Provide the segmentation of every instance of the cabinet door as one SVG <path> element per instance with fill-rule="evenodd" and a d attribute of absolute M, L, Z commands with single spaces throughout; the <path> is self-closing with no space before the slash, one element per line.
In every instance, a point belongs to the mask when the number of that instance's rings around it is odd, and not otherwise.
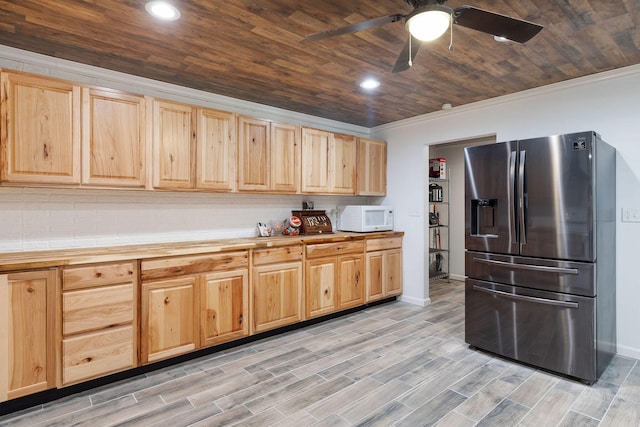
<path fill-rule="evenodd" d="M 198 322 L 196 308 L 196 277 L 191 276 L 183 278 L 143 284 L 141 299 L 141 347 L 143 363 L 152 362 L 192 351 L 198 348 L 198 337 L 197 332 Z"/>
<path fill-rule="evenodd" d="M 302 296 L 302 262 L 292 262 L 279 264 L 258 266 L 253 268 L 252 303 L 253 323 L 251 332 L 260 332 L 295 323 L 302 320 L 302 310 L 301 306 Z"/>
<path fill-rule="evenodd" d="M 236 116 L 232 113 L 208 109 L 197 108 L 197 144 L 198 148 L 197 167 L 197 188 L 228 192 L 236 190 L 236 139 L 235 126 Z"/>
<path fill-rule="evenodd" d="M 207 274 L 204 278 L 200 291 L 200 333 L 202 346 L 207 346 L 239 338 L 248 335 L 249 331 L 248 308 L 248 270 L 242 270 Z"/>
<path fill-rule="evenodd" d="M 83 88 L 82 94 L 83 108 L 83 122 L 82 139 L 83 147 L 82 182 L 86 184 L 133 187 L 144 187 L 146 179 L 145 159 L 146 151 L 145 97 L 92 88 Z"/>
<path fill-rule="evenodd" d="M 270 187 L 270 181 L 269 170 L 271 165 L 270 158 L 270 122 L 265 120 L 261 120 L 248 117 L 238 117 L 238 190 L 263 191 L 267 191 Z"/>
<path fill-rule="evenodd" d="M 361 254 L 356 256 L 344 256 L 338 257 L 338 308 L 339 310 L 364 304 L 365 286 L 363 272 L 364 258 Z"/>
<path fill-rule="evenodd" d="M 307 318 L 316 317 L 334 312 L 336 308 L 336 300 L 335 296 L 338 270 L 337 260 L 334 256 L 330 258 L 324 258 L 314 259 L 306 261 L 306 312 Z"/>
<path fill-rule="evenodd" d="M 301 169 L 300 160 L 300 127 L 293 125 L 271 122 L 271 154 L 270 175 L 271 179 L 270 190 L 277 192 L 298 193 L 300 190 L 300 173 Z"/>
<path fill-rule="evenodd" d="M 385 254 L 386 257 L 385 262 L 385 297 L 388 296 L 400 295 L 402 291 L 403 280 L 402 275 L 402 249 L 394 249 L 392 250 L 387 250 Z"/>
<path fill-rule="evenodd" d="M 356 139 L 354 136 L 339 134 L 334 134 L 333 140 L 330 169 L 332 177 L 330 182 L 332 183 L 330 191 L 337 194 L 355 194 L 356 186 L 356 164 L 357 148 Z"/>
<path fill-rule="evenodd" d="M 330 162 L 330 147 L 332 143 L 332 133 L 308 128 L 303 128 L 302 133 L 302 182 L 301 184 L 303 193 L 329 193 L 331 184 L 329 166 Z"/>
<path fill-rule="evenodd" d="M 0 179 L 13 182 L 34 183 L 79 184 L 80 180 L 81 115 L 80 86 L 57 80 L 2 72 L 2 109 L 0 165 L 4 165 L 0 171 Z"/>
<path fill-rule="evenodd" d="M 16 398 L 51 388 L 55 386 L 55 319 L 54 300 L 56 281 L 55 270 L 48 270 L 0 275 L 0 401 Z"/>
<path fill-rule="evenodd" d="M 153 100 L 153 127 L 154 131 L 153 140 L 153 157 L 154 161 L 153 184 L 155 188 L 180 189 L 194 188 L 195 152 L 194 112 L 191 106 L 167 101 Z"/>
<path fill-rule="evenodd" d="M 382 196 L 386 195 L 386 142 L 360 138 L 358 142 L 357 159 L 358 163 L 357 172 L 357 195 Z"/>
<path fill-rule="evenodd" d="M 374 252 L 372 253 L 367 253 L 366 258 L 366 287 L 367 291 L 366 294 L 367 302 L 378 300 L 384 297 L 384 271 L 383 267 L 384 259 L 384 252 Z"/>

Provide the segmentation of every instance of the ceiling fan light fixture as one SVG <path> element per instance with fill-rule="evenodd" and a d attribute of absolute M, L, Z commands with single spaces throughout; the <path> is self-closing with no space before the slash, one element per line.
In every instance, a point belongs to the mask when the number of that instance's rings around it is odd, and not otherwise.
<path fill-rule="evenodd" d="M 165 1 L 150 1 L 145 4 L 145 8 L 148 13 L 157 18 L 163 20 L 170 21 L 174 21 L 180 18 L 181 15 L 179 10 L 171 4 Z"/>
<path fill-rule="evenodd" d="M 451 24 L 452 14 L 452 9 L 441 5 L 429 5 L 417 9 L 408 16 L 406 20 L 406 27 L 412 36 L 421 41 L 432 41 L 443 35 L 447 30 Z"/>

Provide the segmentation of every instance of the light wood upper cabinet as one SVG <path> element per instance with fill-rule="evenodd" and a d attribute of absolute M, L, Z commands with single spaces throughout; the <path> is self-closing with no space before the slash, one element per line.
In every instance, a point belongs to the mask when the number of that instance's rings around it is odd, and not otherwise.
<path fill-rule="evenodd" d="M 238 119 L 238 190 L 245 191 L 278 192 L 295 193 L 299 192 L 300 182 L 300 128 L 295 125 L 274 122 L 241 116 Z"/>
<path fill-rule="evenodd" d="M 301 149 L 302 165 L 302 182 L 301 184 L 303 193 L 325 193 L 330 191 L 331 187 L 329 165 L 331 161 L 331 155 L 330 151 L 332 143 L 332 133 L 314 129 L 302 128 L 302 145 Z"/>
<path fill-rule="evenodd" d="M 357 191 L 357 195 L 374 196 L 382 196 L 386 195 L 386 161 L 387 145 L 385 141 L 379 141 L 362 138 L 358 138 L 358 144 Z"/>
<path fill-rule="evenodd" d="M 55 387 L 55 304 L 56 270 L 44 270 L 0 275 L 0 402 Z"/>
<path fill-rule="evenodd" d="M 82 91 L 83 114 L 82 147 L 82 184 L 117 186 L 122 187 L 144 187 L 146 183 L 146 147 L 145 98 L 114 91 L 84 87 Z"/>
<path fill-rule="evenodd" d="M 240 116 L 238 120 L 238 189 L 242 191 L 244 190 L 257 191 L 267 191 L 270 187 L 270 181 L 269 170 L 271 165 L 270 160 L 270 122 L 266 120 L 255 119 L 250 117 Z"/>
<path fill-rule="evenodd" d="M 81 114 L 80 85 L 53 79 L 15 73 L 2 72 L 1 76 L 2 86 L 1 121 L 0 180 L 28 184 L 33 183 L 80 184 Z"/>
<path fill-rule="evenodd" d="M 154 130 L 154 163 L 154 175 L 153 184 L 154 188 L 173 189 L 201 189 L 217 191 L 235 191 L 235 116 L 231 113 L 201 108 L 169 101 L 154 100 L 153 126 Z"/>
<path fill-rule="evenodd" d="M 236 117 L 233 113 L 202 108 L 197 108 L 197 131 L 196 135 L 197 147 L 197 174 L 196 187 L 200 189 L 229 192 L 236 190 L 236 140 L 235 127 Z"/>
<path fill-rule="evenodd" d="M 307 128 L 302 128 L 302 193 L 311 193 L 355 194 L 356 184 L 356 166 L 357 146 L 355 137 Z"/>
<path fill-rule="evenodd" d="M 271 156 L 270 171 L 271 181 L 270 190 L 276 192 L 298 193 L 300 189 L 301 164 L 300 163 L 300 145 L 301 131 L 299 126 L 290 124 L 272 122 L 270 131 L 271 139 Z"/>
<path fill-rule="evenodd" d="M 331 193 L 342 194 L 355 194 L 356 184 L 356 171 L 357 149 L 356 136 L 341 134 L 334 134 L 333 151 L 333 156 L 330 166 L 332 181 Z"/>
<path fill-rule="evenodd" d="M 158 100 L 153 100 L 153 184 L 154 188 L 175 189 L 187 189 L 194 188 L 195 152 L 195 133 L 194 129 L 195 109 L 190 105 Z"/>

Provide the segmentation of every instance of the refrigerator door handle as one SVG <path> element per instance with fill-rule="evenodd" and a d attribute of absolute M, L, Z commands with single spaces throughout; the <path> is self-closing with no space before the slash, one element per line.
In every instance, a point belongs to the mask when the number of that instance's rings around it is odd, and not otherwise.
<path fill-rule="evenodd" d="M 575 268 L 567 268 L 546 266 L 542 266 L 527 264 L 520 264 L 509 262 L 473 257 L 474 262 L 492 265 L 506 266 L 512 269 L 529 270 L 531 271 L 546 272 L 561 274 L 567 274 L 576 275 L 580 272 Z"/>
<path fill-rule="evenodd" d="M 516 187 L 515 189 L 516 183 L 515 179 L 516 177 L 516 166 L 517 154 L 514 150 L 510 153 L 509 182 L 509 187 L 510 191 L 509 196 L 509 206 L 510 244 L 517 243 L 517 235 L 516 226 L 515 209 Z"/>
<path fill-rule="evenodd" d="M 518 194 L 519 216 L 520 244 L 522 245 L 527 243 L 526 235 L 525 220 L 525 207 L 524 186 L 525 188 L 524 178 L 526 159 L 526 151 L 523 149 L 520 153 L 520 160 L 518 174 Z"/>
<path fill-rule="evenodd" d="M 485 288 L 474 284 L 473 288 L 474 290 L 512 299 L 517 300 L 537 303 L 561 307 L 567 308 L 571 308 L 578 309 L 578 303 L 574 302 L 569 302 L 536 297 L 527 296 L 514 294 L 507 292 Z"/>

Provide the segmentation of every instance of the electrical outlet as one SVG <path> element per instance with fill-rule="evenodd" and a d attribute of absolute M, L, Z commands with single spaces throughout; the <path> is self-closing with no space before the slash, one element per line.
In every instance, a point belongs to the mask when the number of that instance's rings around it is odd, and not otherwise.
<path fill-rule="evenodd" d="M 622 216 L 621 221 L 624 222 L 631 222 L 640 223 L 640 209 L 638 208 L 622 208 Z"/>

